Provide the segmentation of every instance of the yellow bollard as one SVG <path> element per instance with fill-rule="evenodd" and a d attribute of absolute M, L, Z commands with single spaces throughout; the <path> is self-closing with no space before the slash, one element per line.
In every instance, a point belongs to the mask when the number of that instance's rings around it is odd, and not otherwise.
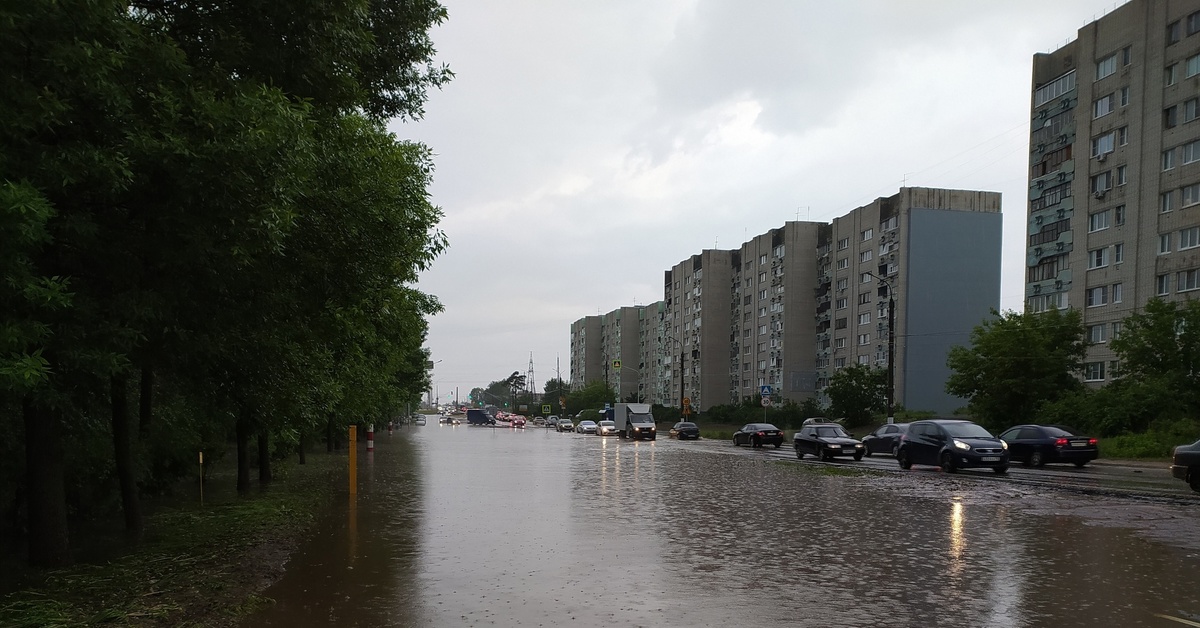
<path fill-rule="evenodd" d="M 357 483 L 356 478 L 356 448 L 357 426 L 352 424 L 349 428 L 349 491 L 351 495 L 355 495 L 357 491 L 356 487 Z"/>
<path fill-rule="evenodd" d="M 200 506 L 203 507 L 204 500 L 203 495 L 203 453 L 201 450 L 199 453 L 199 474 Z"/>

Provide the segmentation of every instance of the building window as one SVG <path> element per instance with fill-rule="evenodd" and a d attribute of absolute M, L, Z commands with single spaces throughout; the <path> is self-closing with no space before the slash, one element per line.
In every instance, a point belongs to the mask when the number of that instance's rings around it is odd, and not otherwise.
<path fill-rule="evenodd" d="M 1174 148 L 1163 151 L 1162 156 L 1162 170 L 1167 171 L 1173 169 L 1175 166 L 1175 149 Z"/>
<path fill-rule="evenodd" d="M 846 290 L 848 282 L 846 278 L 842 278 L 837 280 L 837 284 L 836 285 L 837 289 L 842 290 Z"/>
<path fill-rule="evenodd" d="M 1176 126 L 1177 122 L 1177 113 L 1178 107 L 1175 105 L 1163 109 L 1163 124 L 1164 128 L 1172 128 Z"/>
<path fill-rule="evenodd" d="M 859 334 L 857 338 L 858 344 L 860 346 L 864 346 L 870 344 L 870 334 Z"/>
<path fill-rule="evenodd" d="M 837 260 L 836 265 L 837 270 L 847 269 L 849 264 L 848 258 L 841 258 Z"/>
<path fill-rule="evenodd" d="M 1123 261 L 1123 243 L 1116 243 L 1113 248 L 1114 251 L 1113 256 L 1113 264 L 1121 264 Z"/>
<path fill-rule="evenodd" d="M 1094 101 L 1093 106 L 1093 118 L 1098 119 L 1111 113 L 1114 107 L 1115 97 L 1115 93 L 1110 93 Z"/>
<path fill-rule="evenodd" d="M 861 304 L 866 304 L 870 303 L 871 299 L 871 295 L 868 291 L 863 293 L 860 293 L 858 303 Z"/>
<path fill-rule="evenodd" d="M 1188 207 L 1193 205 L 1200 204 L 1200 183 L 1197 183 L 1186 186 L 1182 188 L 1182 207 Z"/>
<path fill-rule="evenodd" d="M 1177 291 L 1181 292 L 1195 290 L 1200 288 L 1200 269 L 1191 269 L 1193 270 L 1182 271 L 1178 273 L 1177 280 Z"/>
<path fill-rule="evenodd" d="M 1184 229 L 1179 232 L 1179 250 L 1183 250 L 1193 248 L 1200 246 L 1200 226 Z"/>
<path fill-rule="evenodd" d="M 1125 205 L 1120 205 L 1113 208 L 1114 216 L 1114 224 L 1117 226 L 1121 226 L 1125 224 Z"/>
<path fill-rule="evenodd" d="M 870 360 L 869 355 L 858 355 L 857 358 L 857 363 L 860 365 L 868 365 Z"/>
<path fill-rule="evenodd" d="M 1092 139 L 1091 153 L 1092 157 L 1097 157 L 1112 152 L 1115 147 L 1115 132 L 1109 132 Z"/>
<path fill-rule="evenodd" d="M 1089 215 L 1088 228 L 1088 232 L 1094 232 L 1104 230 L 1109 228 L 1110 210 L 1103 210 Z"/>
<path fill-rule="evenodd" d="M 869 273 L 862 273 L 860 276 L 860 283 L 865 284 L 870 283 L 872 278 Z"/>
<path fill-rule="evenodd" d="M 843 297 L 836 300 L 836 309 L 840 310 L 841 309 L 845 309 L 847 306 L 847 299 Z"/>
<path fill-rule="evenodd" d="M 1102 306 L 1107 304 L 1107 286 L 1098 286 L 1087 290 L 1085 294 L 1085 303 L 1086 307 L 1095 307 Z"/>
<path fill-rule="evenodd" d="M 873 230 L 869 228 L 860 233 L 861 241 L 868 241 L 872 239 L 873 235 Z"/>
<path fill-rule="evenodd" d="M 758 335 L 765 335 L 767 332 L 767 326 L 765 325 L 760 325 L 758 331 Z"/>
<path fill-rule="evenodd" d="M 1187 35 L 1193 35 L 1200 31 L 1200 11 L 1191 13 L 1186 19 L 1187 29 Z"/>
<path fill-rule="evenodd" d="M 768 297 L 768 291 L 766 290 L 761 290 L 758 295 L 760 300 L 766 300 Z"/>
<path fill-rule="evenodd" d="M 1165 68 L 1164 75 L 1164 82 L 1165 86 L 1169 86 L 1174 85 L 1177 81 L 1179 64 L 1175 63 Z"/>
<path fill-rule="evenodd" d="M 835 348 L 846 348 L 846 337 L 839 337 L 835 339 Z"/>
<path fill-rule="evenodd" d="M 1106 330 L 1107 328 L 1105 324 L 1096 324 L 1088 327 L 1088 338 L 1090 343 L 1097 344 L 1106 342 Z"/>
<path fill-rule="evenodd" d="M 1116 185 L 1119 186 L 1125 185 L 1127 182 L 1127 165 L 1121 165 L 1116 168 Z"/>
<path fill-rule="evenodd" d="M 1160 194 L 1160 213 L 1166 213 L 1172 211 L 1172 192 L 1168 191 Z"/>
<path fill-rule="evenodd" d="M 1200 117 L 1200 98 L 1194 98 L 1187 101 L 1183 104 L 1183 122 L 1185 123 L 1193 121 Z"/>
<path fill-rule="evenodd" d="M 1160 234 L 1159 238 L 1158 255 L 1168 254 L 1171 250 L 1171 238 L 1170 234 Z"/>
<path fill-rule="evenodd" d="M 1108 247 L 1096 249 L 1088 251 L 1088 270 L 1102 268 L 1108 266 L 1109 260 Z"/>
<path fill-rule="evenodd" d="M 1104 362 L 1089 362 L 1084 365 L 1084 377 L 1085 381 L 1104 381 Z"/>
<path fill-rule="evenodd" d="M 785 249 L 783 245 L 779 245 L 773 248 L 773 256 L 780 259 L 784 258 Z"/>
<path fill-rule="evenodd" d="M 843 238 L 838 240 L 837 247 L 838 250 L 843 250 L 849 247 L 849 237 Z"/>
<path fill-rule="evenodd" d="M 1127 66 L 1131 64 L 1132 60 L 1132 53 L 1131 46 L 1127 46 L 1121 50 L 1121 57 L 1123 66 Z"/>
<path fill-rule="evenodd" d="M 1118 146 L 1124 146 L 1128 144 L 1128 127 L 1122 127 L 1116 130 L 1117 140 Z"/>
<path fill-rule="evenodd" d="M 1196 54 L 1186 59 L 1185 64 L 1185 78 L 1190 78 L 1200 73 L 1200 54 Z"/>
<path fill-rule="evenodd" d="M 1115 73 L 1117 65 L 1117 58 L 1116 53 L 1100 60 L 1096 64 L 1096 80 L 1100 80 L 1109 76 Z"/>
<path fill-rule="evenodd" d="M 871 260 L 873 256 L 873 251 L 869 249 L 860 252 L 860 262 L 867 262 Z"/>
<path fill-rule="evenodd" d="M 1182 29 L 1180 21 L 1175 21 L 1167 25 L 1166 35 L 1167 45 L 1178 43 L 1182 37 Z"/>
<path fill-rule="evenodd" d="M 1181 158 L 1184 165 L 1200 161 L 1200 140 L 1196 140 L 1182 146 L 1182 154 Z"/>
<path fill-rule="evenodd" d="M 898 226 L 898 216 L 892 216 L 881 223 L 881 231 L 888 231 L 896 229 Z"/>
<path fill-rule="evenodd" d="M 859 314 L 858 321 L 858 325 L 870 324 L 871 320 L 871 316 L 869 312 L 865 313 Z"/>
<path fill-rule="evenodd" d="M 1161 296 L 1169 294 L 1169 275 L 1156 275 L 1156 295 Z"/>
<path fill-rule="evenodd" d="M 763 317 L 767 315 L 767 308 L 764 306 L 759 308 L 759 317 Z"/>
<path fill-rule="evenodd" d="M 1095 194 L 1102 194 L 1113 187 L 1112 183 L 1113 179 L 1111 170 L 1091 176 L 1090 189 Z"/>
<path fill-rule="evenodd" d="M 1112 285 L 1112 290 L 1111 295 L 1112 299 L 1112 303 L 1121 303 L 1123 299 L 1123 283 L 1116 283 Z"/>
<path fill-rule="evenodd" d="M 765 283 L 767 280 L 767 272 L 763 272 L 759 274 L 759 278 L 758 279 L 759 283 Z"/>
<path fill-rule="evenodd" d="M 1071 70 L 1065 74 L 1051 81 L 1036 89 L 1034 101 L 1035 106 L 1039 106 L 1057 98 L 1062 95 L 1075 89 L 1075 71 Z"/>
<path fill-rule="evenodd" d="M 841 368 L 845 366 L 846 364 L 846 358 L 842 358 L 838 357 L 840 358 L 835 358 L 835 368 Z"/>
<path fill-rule="evenodd" d="M 835 324 L 835 329 L 845 329 L 848 323 L 848 319 L 844 317 L 836 319 Z"/>

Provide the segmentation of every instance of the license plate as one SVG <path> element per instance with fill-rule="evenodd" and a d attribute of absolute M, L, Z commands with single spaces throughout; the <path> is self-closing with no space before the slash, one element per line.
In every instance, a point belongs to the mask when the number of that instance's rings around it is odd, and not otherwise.
<path fill-rule="evenodd" d="M 980 459 L 984 462 L 998 462 L 1001 458 L 997 456 L 985 456 Z"/>
<path fill-rule="evenodd" d="M 1074 447 L 1086 447 L 1088 443 L 1084 442 L 1072 442 L 1071 446 Z"/>

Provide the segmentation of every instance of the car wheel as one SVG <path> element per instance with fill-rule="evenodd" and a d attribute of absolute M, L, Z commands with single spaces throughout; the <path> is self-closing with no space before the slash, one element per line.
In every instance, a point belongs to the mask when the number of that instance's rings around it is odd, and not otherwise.
<path fill-rule="evenodd" d="M 1028 465 L 1035 467 L 1043 467 L 1045 464 L 1045 457 L 1043 453 L 1036 450 L 1030 454 L 1028 458 Z"/>
<path fill-rule="evenodd" d="M 799 460 L 803 460 L 805 455 L 798 446 L 796 448 L 795 446 L 795 451 L 796 455 Z"/>
<path fill-rule="evenodd" d="M 1082 468 L 1086 465 L 1087 465 L 1088 461 L 1077 461 L 1073 464 L 1078 468 Z"/>
<path fill-rule="evenodd" d="M 892 454 L 894 457 L 898 456 L 899 448 L 899 444 L 894 444 L 892 450 Z"/>
<path fill-rule="evenodd" d="M 1194 467 L 1189 469 L 1188 478 L 1188 482 L 1193 491 L 1200 493 L 1200 468 Z"/>
<path fill-rule="evenodd" d="M 736 446 L 740 446 L 740 443 L 739 443 L 737 438 L 736 435 L 735 435 L 732 440 L 733 440 L 733 445 Z"/>
<path fill-rule="evenodd" d="M 992 468 L 996 474 L 1001 475 L 1006 474 L 1008 470 L 1008 466 L 1000 466 Z"/>
<path fill-rule="evenodd" d="M 855 461 L 859 461 L 864 457 L 865 453 L 865 452 L 860 451 L 855 453 L 854 458 Z"/>
<path fill-rule="evenodd" d="M 655 434 L 650 437 L 650 440 L 655 441 L 657 435 Z"/>
<path fill-rule="evenodd" d="M 896 458 L 900 468 L 907 470 L 912 468 L 912 464 L 909 458 L 908 450 L 898 449 L 896 454 Z"/>
<path fill-rule="evenodd" d="M 871 457 L 872 453 L 869 445 L 864 445 L 863 454 L 863 456 L 867 457 Z"/>
<path fill-rule="evenodd" d="M 822 448 L 823 449 L 819 449 L 819 454 L 818 456 L 821 461 L 827 461 L 831 460 L 831 456 L 829 454 L 827 450 Z"/>
<path fill-rule="evenodd" d="M 956 473 L 957 469 L 954 464 L 953 457 L 950 452 L 944 452 L 940 459 L 940 465 L 942 470 L 948 473 Z"/>
<path fill-rule="evenodd" d="M 777 450 L 778 449 L 780 448 L 782 443 L 780 441 L 779 443 L 775 443 L 774 446 Z"/>

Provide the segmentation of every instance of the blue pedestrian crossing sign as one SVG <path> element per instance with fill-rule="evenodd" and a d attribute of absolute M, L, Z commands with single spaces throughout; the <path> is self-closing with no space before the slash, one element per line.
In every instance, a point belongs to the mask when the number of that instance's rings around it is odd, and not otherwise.
<path fill-rule="evenodd" d="M 760 394 L 763 396 L 770 396 L 772 393 L 772 387 L 769 385 L 764 385 L 760 387 Z"/>

